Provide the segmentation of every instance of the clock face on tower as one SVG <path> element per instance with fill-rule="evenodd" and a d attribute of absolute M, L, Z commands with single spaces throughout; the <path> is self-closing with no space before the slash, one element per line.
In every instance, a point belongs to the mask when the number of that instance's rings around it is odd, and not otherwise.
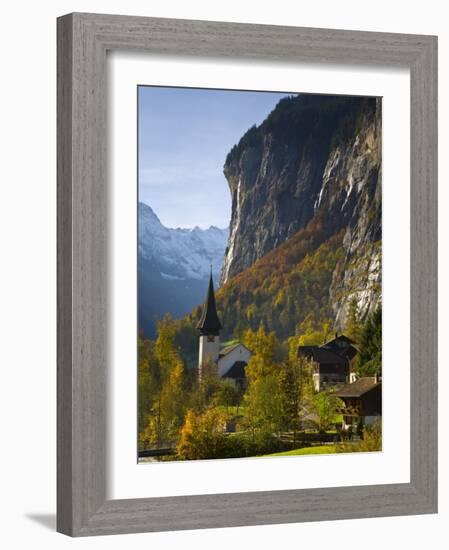
<path fill-rule="evenodd" d="M 209 342 L 213 342 L 215 341 L 215 337 L 212 335 L 208 335 L 207 340 Z"/>

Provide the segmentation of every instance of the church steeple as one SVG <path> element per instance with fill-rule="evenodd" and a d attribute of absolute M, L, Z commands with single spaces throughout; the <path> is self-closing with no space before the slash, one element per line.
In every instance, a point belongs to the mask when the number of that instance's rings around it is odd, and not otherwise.
<path fill-rule="evenodd" d="M 201 335 L 205 335 L 218 336 L 222 326 L 218 317 L 216 306 L 212 273 L 212 269 L 211 269 L 208 288 L 200 319 L 197 325 L 197 329 L 199 330 Z"/>

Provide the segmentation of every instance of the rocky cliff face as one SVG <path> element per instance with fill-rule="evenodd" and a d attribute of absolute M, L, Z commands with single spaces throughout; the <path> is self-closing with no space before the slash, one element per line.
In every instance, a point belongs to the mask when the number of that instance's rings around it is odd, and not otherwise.
<path fill-rule="evenodd" d="M 381 218 L 381 136 L 380 103 L 372 117 L 365 112 L 359 119 L 358 130 L 349 142 L 337 146 L 331 153 L 323 175 L 322 195 L 319 196 L 324 208 L 329 208 L 333 215 L 342 217 L 346 229 L 343 241 L 344 259 L 337 265 L 329 291 L 330 302 L 334 312 L 337 326 L 343 329 L 350 300 L 356 298 L 362 318 L 375 310 L 381 301 L 381 241 L 382 235 Z"/>
<path fill-rule="evenodd" d="M 227 282 L 302 229 L 318 215 L 325 226 L 324 234 L 329 237 L 343 230 L 343 257 L 335 268 L 329 290 L 329 299 L 338 327 L 344 326 L 349 300 L 356 298 L 363 316 L 377 307 L 381 297 L 381 107 L 380 99 L 303 95 L 282 100 L 261 126 L 250 129 L 228 155 L 224 168 L 232 196 L 232 214 L 229 239 L 222 272 L 222 284 Z"/>

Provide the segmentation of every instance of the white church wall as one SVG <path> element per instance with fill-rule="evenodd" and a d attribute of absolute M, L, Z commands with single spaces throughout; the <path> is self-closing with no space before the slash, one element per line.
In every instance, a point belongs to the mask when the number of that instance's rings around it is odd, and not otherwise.
<path fill-rule="evenodd" d="M 248 363 L 250 358 L 250 353 L 248 349 L 244 345 L 240 344 L 231 351 L 218 360 L 218 372 L 220 377 L 224 376 L 236 362 L 241 361 Z"/>

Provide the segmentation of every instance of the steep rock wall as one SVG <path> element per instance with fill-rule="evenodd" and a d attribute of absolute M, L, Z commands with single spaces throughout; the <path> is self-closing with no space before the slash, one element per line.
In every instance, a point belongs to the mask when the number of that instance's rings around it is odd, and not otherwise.
<path fill-rule="evenodd" d="M 347 308 L 351 299 L 356 298 L 363 317 L 378 306 L 381 299 L 381 101 L 377 98 L 356 98 L 328 96 L 301 95 L 283 100 L 260 126 L 251 128 L 229 154 L 224 167 L 224 173 L 228 181 L 232 198 L 232 213 L 229 239 L 222 272 L 223 285 L 304 228 L 318 215 L 325 225 L 325 234 L 329 237 L 344 230 L 343 257 L 335 268 L 329 288 L 329 304 L 334 314 L 337 328 L 343 327 L 346 320 Z"/>

